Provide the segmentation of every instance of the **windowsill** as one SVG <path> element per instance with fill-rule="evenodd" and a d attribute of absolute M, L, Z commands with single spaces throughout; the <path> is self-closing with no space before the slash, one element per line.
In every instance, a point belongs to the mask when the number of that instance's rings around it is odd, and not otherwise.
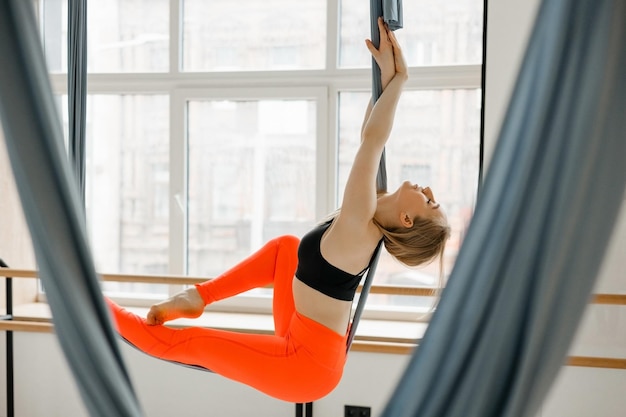
<path fill-rule="evenodd" d="M 407 353 L 412 350 L 422 337 L 427 327 L 427 323 L 385 320 L 375 320 L 362 318 L 359 323 L 353 349 L 386 353 Z M 207 311 L 198 319 L 179 319 L 168 323 L 173 327 L 184 327 L 193 326 L 208 327 L 232 331 L 269 333 L 273 333 L 273 323 L 272 316 L 267 314 Z M 13 308 L 13 316 L 15 320 L 38 321 L 48 321 L 52 318 L 48 304 L 39 302 L 19 305 Z M 147 314 L 148 308 L 142 307 L 125 307 L 130 311 L 143 317 Z M 361 341 L 365 345 L 358 348 Z M 392 345 L 394 349 L 385 349 Z"/>

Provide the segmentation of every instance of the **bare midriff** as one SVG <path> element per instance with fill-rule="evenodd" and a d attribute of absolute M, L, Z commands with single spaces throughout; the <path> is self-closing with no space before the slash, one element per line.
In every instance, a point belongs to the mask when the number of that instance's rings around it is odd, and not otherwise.
<path fill-rule="evenodd" d="M 298 312 L 303 315 L 329 328 L 342 336 L 346 334 L 351 311 L 352 301 L 339 300 L 326 295 L 310 287 L 294 276 L 293 285 L 293 292 L 295 307 Z"/>

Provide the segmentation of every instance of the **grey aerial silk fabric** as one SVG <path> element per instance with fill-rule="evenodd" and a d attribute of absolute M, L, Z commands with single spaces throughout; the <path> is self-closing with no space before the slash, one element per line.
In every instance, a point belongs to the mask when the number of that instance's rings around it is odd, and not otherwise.
<path fill-rule="evenodd" d="M 68 106 L 69 122 L 68 137 L 70 161 L 74 169 L 80 195 L 83 201 L 85 197 L 85 181 L 86 105 L 87 51 L 87 0 L 68 0 Z"/>
<path fill-rule="evenodd" d="M 56 110 L 30 2 L 21 0 L 2 0 L 0 4 L 0 56 L 4 57 L 0 76 L 0 116 L 5 133 L 7 148 L 25 215 L 32 237 L 41 279 L 44 286 L 52 313 L 57 335 L 89 413 L 93 416 L 114 417 L 143 415 L 124 366 L 111 323 L 108 310 L 104 302 L 87 242 L 83 211 L 76 185 L 64 152 L 60 118 Z"/>
<path fill-rule="evenodd" d="M 385 22 L 391 30 L 396 30 L 402 28 L 403 23 L 402 14 L 402 0 L 370 0 L 370 19 L 371 39 L 374 45 L 378 47 L 380 43 L 380 35 L 378 27 L 378 17 L 382 16 Z M 359 297 L 349 331 L 347 342 L 347 350 L 349 351 L 355 336 L 358 324 L 365 308 L 366 303 L 375 275 L 378 262 L 382 248 L 382 239 L 377 247 L 368 267 L 368 270 L 363 282 L 363 287 Z M 372 57 L 372 101 L 376 102 L 382 93 L 382 85 L 380 69 Z M 385 152 L 383 151 L 378 170 L 376 181 L 377 192 L 382 192 L 387 190 L 387 181 Z"/>
<path fill-rule="evenodd" d="M 389 28 L 394 31 L 403 27 L 403 15 L 402 0 L 383 0 L 382 3 L 382 15 Z"/>
<path fill-rule="evenodd" d="M 378 17 L 383 17 L 383 19 L 390 29 L 394 31 L 401 28 L 403 24 L 402 0 L 370 0 L 370 24 L 371 40 L 375 47 L 379 48 L 380 40 L 380 35 L 378 27 Z M 372 77 L 372 101 L 375 103 L 382 93 L 382 86 L 380 69 L 374 59 L 371 59 Z M 377 178 L 377 190 L 382 191 L 387 191 L 387 184 L 386 161 L 385 151 L 383 149 L 383 154 L 379 164 L 379 168 Z"/>
<path fill-rule="evenodd" d="M 591 293 L 618 212 L 623 201 L 626 178 L 626 75 L 626 3 L 622 0 L 545 0 L 541 6 L 484 186 L 463 246 L 432 322 L 383 412 L 383 417 L 501 417 L 534 416 L 563 362 Z"/>

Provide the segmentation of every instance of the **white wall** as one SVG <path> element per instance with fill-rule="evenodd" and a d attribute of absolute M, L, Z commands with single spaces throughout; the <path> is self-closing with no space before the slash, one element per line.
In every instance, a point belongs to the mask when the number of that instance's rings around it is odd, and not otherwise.
<path fill-rule="evenodd" d="M 503 118 L 507 109 L 508 103 L 534 21 L 539 4 L 539 0 L 527 0 L 523 1 L 509 0 L 491 0 L 488 7 L 487 42 L 486 86 L 485 93 L 485 161 L 489 161 L 495 146 Z"/>

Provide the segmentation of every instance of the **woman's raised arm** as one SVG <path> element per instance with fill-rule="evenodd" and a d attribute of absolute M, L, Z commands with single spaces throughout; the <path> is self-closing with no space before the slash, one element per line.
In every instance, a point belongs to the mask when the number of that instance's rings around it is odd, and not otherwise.
<path fill-rule="evenodd" d="M 378 22 L 381 29 L 381 41 L 380 46 L 377 50 L 370 41 L 366 42 L 369 50 L 381 69 L 381 74 L 383 78 L 383 92 L 375 104 L 368 108 L 361 132 L 362 140 L 356 156 L 346 186 L 342 206 L 342 217 L 349 217 L 351 222 L 365 223 L 371 221 L 376 208 L 376 188 L 375 183 L 378 166 L 385 144 L 390 135 L 399 98 L 404 84 L 407 79 L 407 67 L 399 45 L 394 34 L 385 27 L 381 20 Z M 393 77 L 388 76 L 393 70 Z"/>

